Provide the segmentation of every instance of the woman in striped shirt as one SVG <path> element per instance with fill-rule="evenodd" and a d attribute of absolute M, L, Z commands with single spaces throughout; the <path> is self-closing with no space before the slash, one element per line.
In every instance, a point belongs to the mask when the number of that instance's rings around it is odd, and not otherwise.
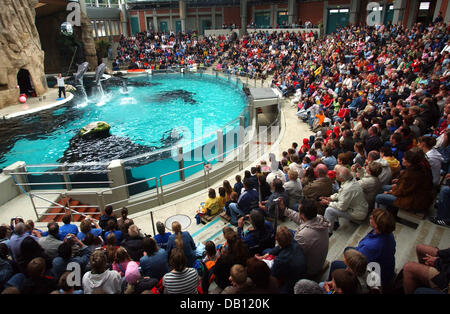
<path fill-rule="evenodd" d="M 177 247 L 172 250 L 169 260 L 169 264 L 173 269 L 172 271 L 164 275 L 163 279 L 164 293 L 169 294 L 197 294 L 197 288 L 199 281 L 199 277 L 196 270 L 194 268 L 186 267 L 186 258 L 182 248 L 183 243 L 180 235 L 178 235 L 176 241 Z"/>

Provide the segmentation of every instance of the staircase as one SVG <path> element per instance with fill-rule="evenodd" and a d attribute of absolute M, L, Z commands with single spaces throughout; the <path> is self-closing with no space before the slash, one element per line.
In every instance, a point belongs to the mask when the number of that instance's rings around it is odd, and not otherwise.
<path fill-rule="evenodd" d="M 97 220 L 100 218 L 100 214 L 91 214 L 99 211 L 96 207 L 91 207 L 86 204 L 82 204 L 80 201 L 71 199 L 70 197 L 62 197 L 55 202 L 63 206 L 70 207 L 74 211 L 72 215 L 72 222 L 80 222 L 86 218 L 82 214 L 88 215 L 92 215 L 92 219 L 93 218 Z M 49 221 L 61 222 L 64 215 L 60 215 L 63 213 L 66 214 L 70 214 L 70 210 L 55 205 L 48 208 L 45 215 L 40 218 L 40 222 L 51 222 Z M 83 206 L 81 207 L 73 207 L 75 206 Z M 80 214 L 74 213 L 79 212 Z"/>

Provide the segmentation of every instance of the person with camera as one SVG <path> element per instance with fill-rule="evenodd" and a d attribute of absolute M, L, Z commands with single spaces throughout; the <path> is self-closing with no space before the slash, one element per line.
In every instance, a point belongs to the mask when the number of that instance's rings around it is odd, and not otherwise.
<path fill-rule="evenodd" d="M 69 233 L 65 237 L 63 242 L 59 246 L 57 252 L 57 256 L 53 259 L 52 264 L 52 268 L 51 270 L 56 277 L 58 278 L 63 275 L 67 268 L 67 264 L 74 262 L 79 264 L 81 268 L 81 273 L 83 273 L 87 266 L 89 262 L 89 258 L 92 252 L 86 245 L 73 234 Z M 78 248 L 78 253 L 74 257 L 73 250 L 74 245 Z"/>
<path fill-rule="evenodd" d="M 80 231 L 77 235 L 77 238 L 81 240 L 81 241 L 86 237 L 87 233 L 91 233 L 96 237 L 100 237 L 101 239 L 102 231 L 103 231 L 95 220 L 94 220 L 89 216 L 80 223 Z"/>
<path fill-rule="evenodd" d="M 273 233 L 273 227 L 271 223 L 265 220 L 263 215 L 260 211 L 256 210 L 252 210 L 249 215 L 242 217 L 238 220 L 238 226 L 237 231 L 238 235 L 249 248 L 251 255 L 254 255 L 251 253 L 262 253 L 266 249 L 273 247 L 273 243 L 272 239 Z M 249 221 L 251 225 L 245 234 L 243 230 L 244 226 L 244 221 Z"/>

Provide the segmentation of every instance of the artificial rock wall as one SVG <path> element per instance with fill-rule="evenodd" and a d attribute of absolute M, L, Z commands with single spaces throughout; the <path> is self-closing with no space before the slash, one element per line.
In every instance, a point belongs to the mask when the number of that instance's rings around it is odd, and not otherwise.
<path fill-rule="evenodd" d="M 0 108 L 17 103 L 19 92 L 17 85 L 17 74 L 20 69 L 25 69 L 29 71 L 31 80 L 35 91 L 38 96 L 44 94 L 47 89 L 44 71 L 44 51 L 42 50 L 38 32 L 35 23 L 35 6 L 38 0 L 1 0 L 2 4 L 0 10 Z"/>

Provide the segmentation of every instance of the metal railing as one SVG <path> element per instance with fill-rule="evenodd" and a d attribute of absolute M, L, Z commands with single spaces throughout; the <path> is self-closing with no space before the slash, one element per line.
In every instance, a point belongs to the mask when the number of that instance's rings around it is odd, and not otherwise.
<path fill-rule="evenodd" d="M 30 198 L 37 217 L 40 218 L 37 209 L 47 208 L 49 207 L 36 206 L 33 197 L 49 202 L 53 206 L 62 207 L 67 213 L 42 213 L 41 216 L 52 215 L 77 214 L 86 217 L 87 215 L 75 209 L 82 207 L 91 207 L 98 208 L 99 212 L 89 213 L 89 215 L 100 214 L 103 209 L 108 205 L 113 206 L 122 203 L 127 203 L 127 207 L 138 206 L 149 202 L 149 197 L 141 201 L 130 204 L 130 202 L 135 196 L 125 198 L 113 201 L 106 201 L 105 195 L 121 189 L 127 189 L 132 186 L 148 182 L 154 182 L 158 204 L 161 205 L 165 203 L 165 194 L 172 192 L 184 184 L 187 185 L 195 180 L 198 180 L 199 176 L 193 176 L 188 180 L 182 180 L 176 183 L 170 183 L 168 188 L 164 188 L 163 179 L 167 176 L 197 167 L 202 166 L 203 170 L 203 178 L 205 188 L 209 186 L 210 169 L 205 166 L 216 160 L 223 161 L 222 158 L 227 155 L 228 156 L 234 152 L 238 156 L 245 154 L 245 150 L 254 138 L 245 140 L 248 134 L 244 134 L 240 144 L 228 151 L 219 154 L 207 160 L 160 175 L 159 178 L 154 177 L 114 187 L 107 188 L 101 191 L 77 191 L 73 193 L 67 192 L 29 192 Z M 18 187 L 27 186 L 50 185 L 66 185 L 69 192 L 72 184 L 90 184 L 94 185 L 103 184 L 113 184 L 113 181 L 98 181 L 70 182 L 68 175 L 73 174 L 100 173 L 108 173 L 112 171 L 108 170 L 65 170 L 71 166 L 76 166 L 85 167 L 91 165 L 100 166 L 105 166 L 108 164 L 94 163 L 89 163 L 85 164 L 77 163 L 72 164 L 58 164 L 26 165 L 24 170 L 9 174 L 13 175 L 52 174 L 63 176 L 63 182 L 54 182 L 32 183 L 27 182 L 17 183 Z M 74 194 L 96 194 L 97 205 L 89 205 L 71 206 L 67 203 L 69 195 Z M 236 79 L 236 86 L 240 81 L 244 87 L 243 78 L 234 75 L 200 70 L 196 73 L 204 74 L 217 77 L 220 76 L 230 81 L 232 77 Z M 48 194 L 58 194 L 60 199 L 65 199 L 66 205 L 61 205 L 42 196 Z M 26 168 L 44 168 L 46 167 L 58 167 L 62 170 L 42 171 L 29 172 Z M 247 159 L 254 159 L 261 155 L 261 150 L 250 156 L 250 150 Z M 229 165 L 230 162 L 235 162 L 235 158 L 225 160 L 222 166 Z M 243 160 L 239 160 L 237 166 L 240 172 L 243 168 Z M 269 127 L 279 122 L 280 116 L 280 109 L 276 119 Z M 210 136 L 216 132 L 212 132 L 199 139 L 194 140 L 194 142 Z M 227 124 L 223 129 L 235 122 L 241 117 L 238 117 Z M 248 105 L 244 108 L 243 113 L 246 114 L 249 109 Z M 133 159 L 142 158 L 142 155 L 131 158 Z M 148 195 L 155 196 L 154 191 Z M 138 194 L 141 198 L 145 192 Z M 113 211 L 121 210 L 118 208 Z M 156 154 L 161 152 L 153 152 Z"/>

